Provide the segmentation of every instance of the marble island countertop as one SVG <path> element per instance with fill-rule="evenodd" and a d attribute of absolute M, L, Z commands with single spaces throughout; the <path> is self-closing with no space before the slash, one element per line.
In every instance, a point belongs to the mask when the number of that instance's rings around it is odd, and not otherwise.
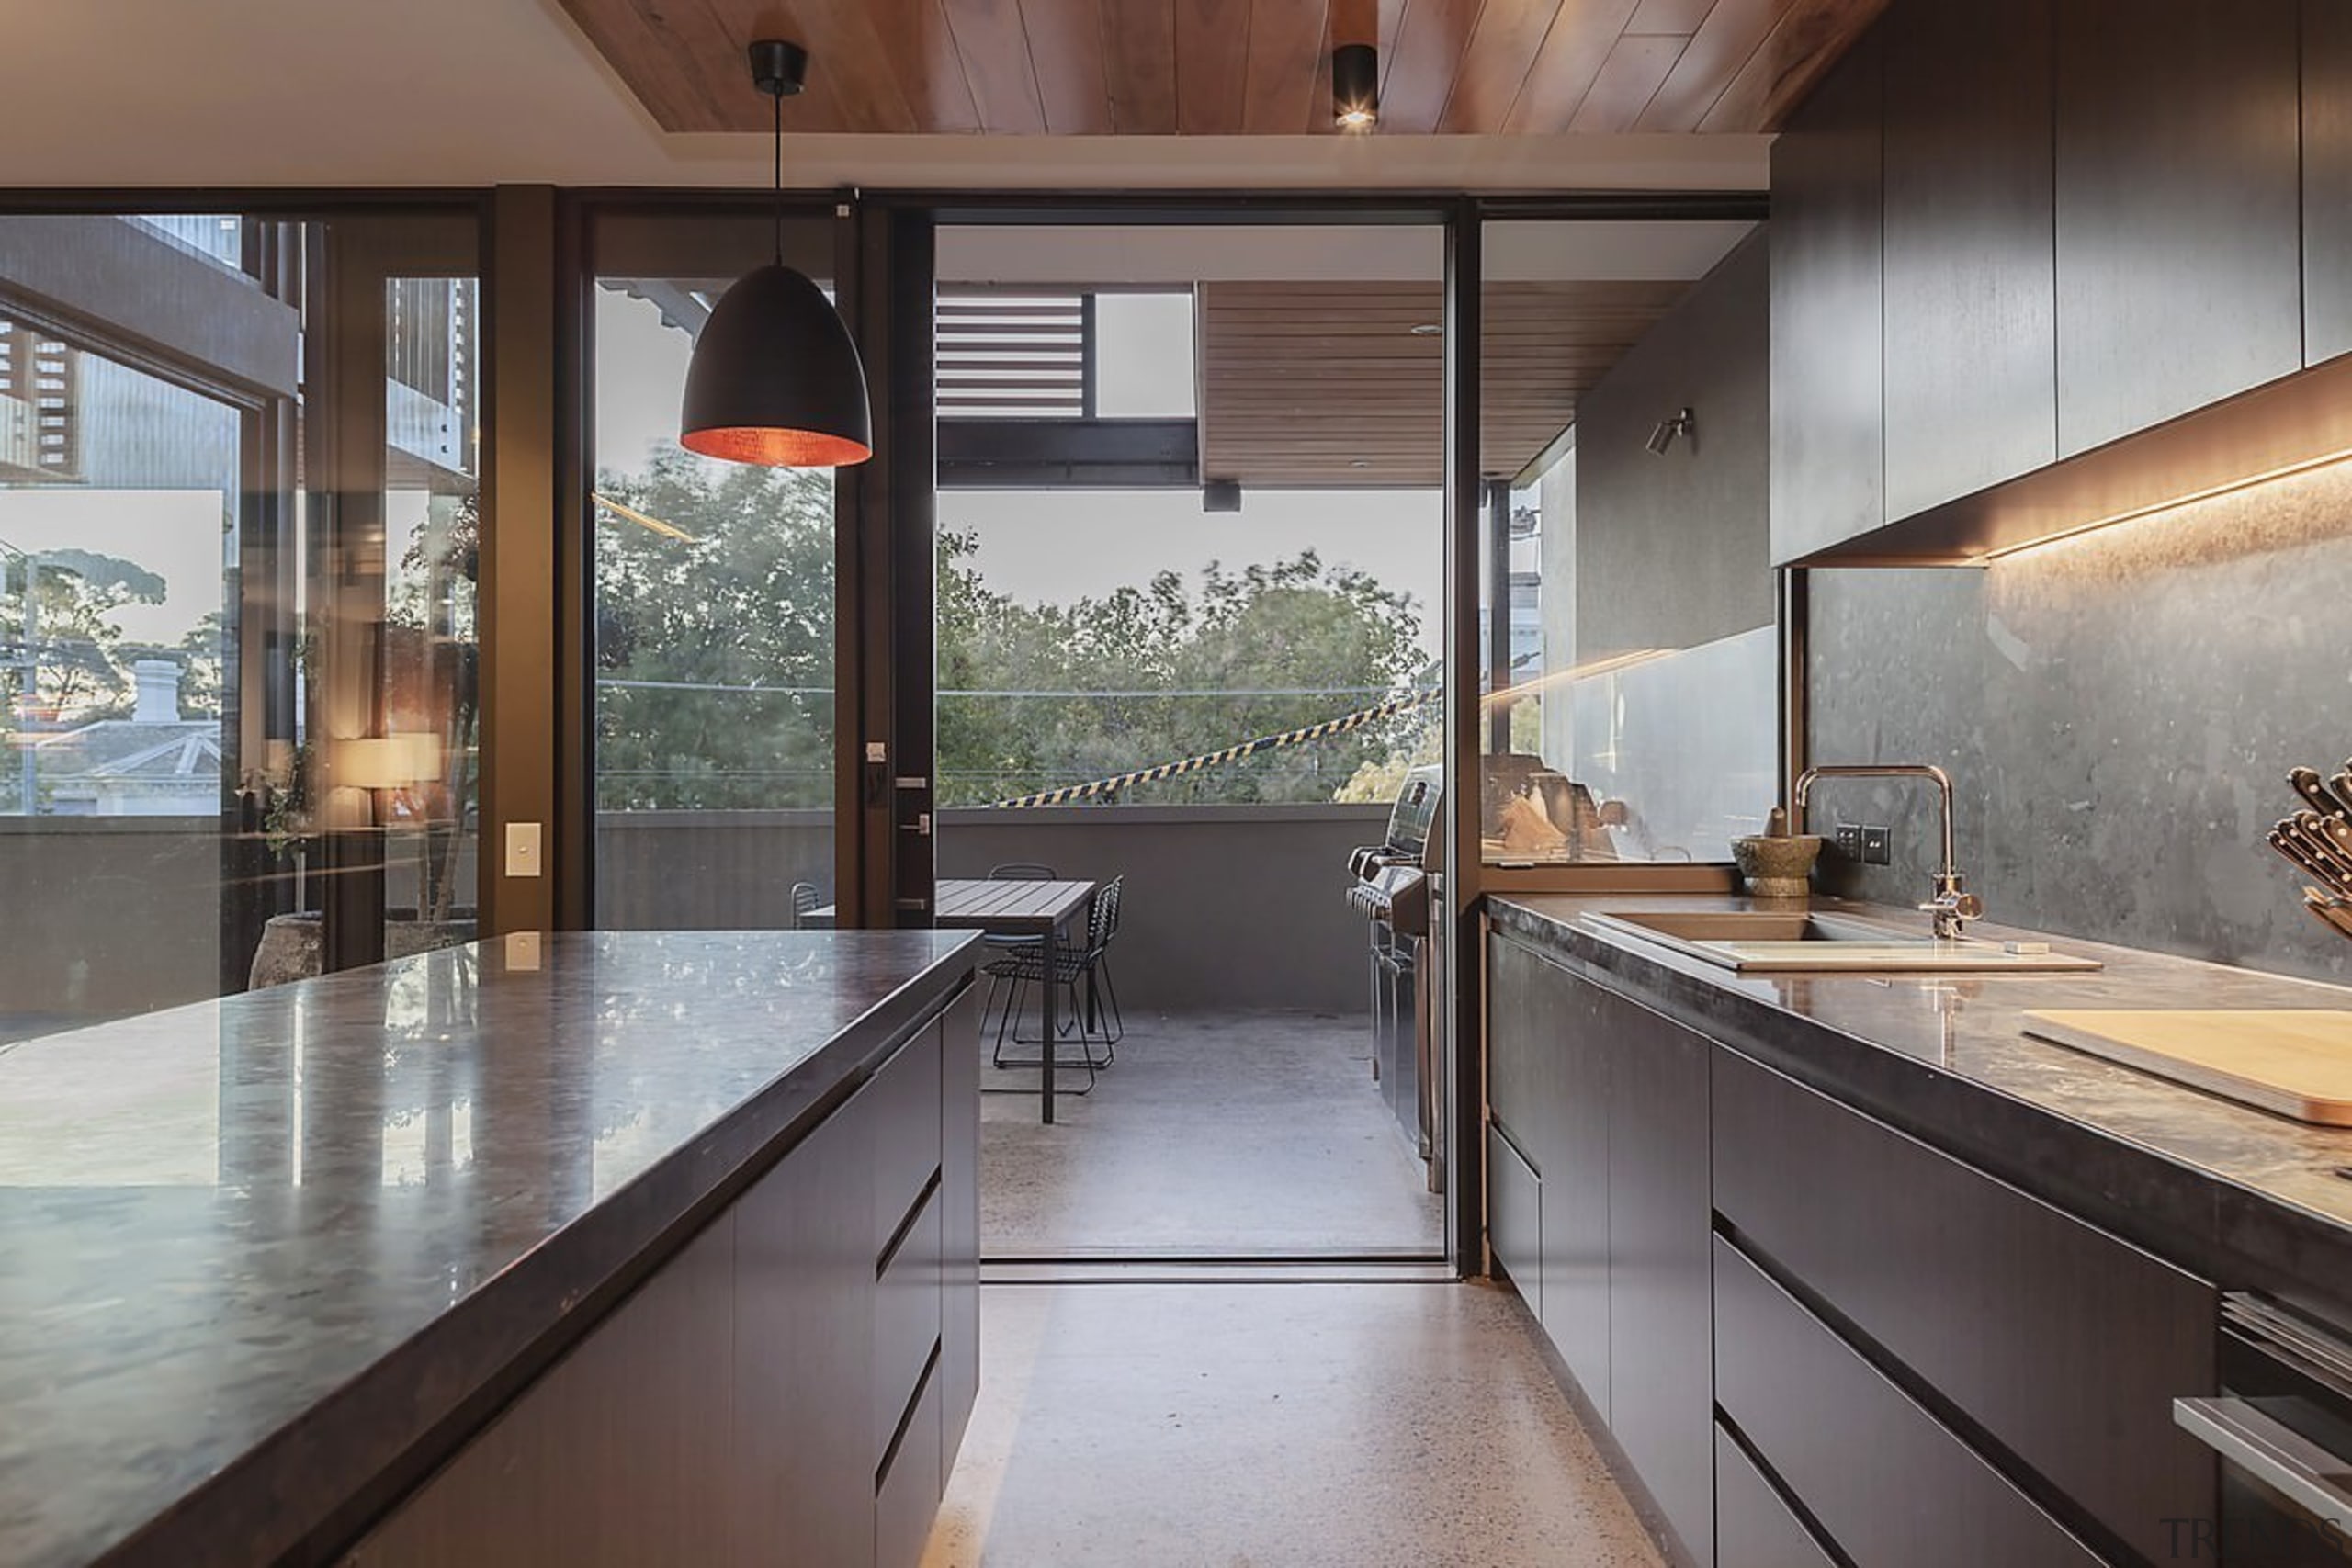
<path fill-rule="evenodd" d="M 2231 1288 L 2254 1288 L 2305 1300 L 2341 1318 L 2352 1313 L 2352 1131 L 2305 1124 L 2027 1035 L 2025 1012 L 2043 1009 L 2352 1009 L 2352 989 L 1982 922 L 1973 936 L 2037 941 L 2104 963 L 2099 971 L 2026 974 L 1737 974 L 1585 919 L 1589 914 L 1787 907 L 1727 896 L 1617 894 L 1581 896 L 1496 896 L 1487 901 L 1493 922 L 1679 1021 Z M 1812 907 L 1910 925 L 1925 917 L 1816 897 Z"/>
<path fill-rule="evenodd" d="M 19 1568 L 163 1562 L 184 1565 L 319 1558 L 390 1497 L 366 1495 L 401 1462 L 510 1395 L 577 1308 L 615 1297 L 752 1161 L 797 1135 L 884 1047 L 945 1002 L 972 964 L 970 932 L 599 932 L 487 942 L 0 1048 L 0 1562 Z"/>

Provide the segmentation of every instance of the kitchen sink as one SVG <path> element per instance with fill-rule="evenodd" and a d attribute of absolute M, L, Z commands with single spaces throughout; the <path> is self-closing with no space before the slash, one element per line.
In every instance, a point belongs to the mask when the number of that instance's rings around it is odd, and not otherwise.
<path fill-rule="evenodd" d="M 1667 910 L 1589 915 L 1587 922 L 1604 931 L 1651 942 L 1707 963 L 1739 972 L 2036 972 L 2097 970 L 2099 961 L 2055 953 L 2038 943 L 2005 943 L 1972 938 L 1951 940 L 1851 916 L 1798 911 Z"/>

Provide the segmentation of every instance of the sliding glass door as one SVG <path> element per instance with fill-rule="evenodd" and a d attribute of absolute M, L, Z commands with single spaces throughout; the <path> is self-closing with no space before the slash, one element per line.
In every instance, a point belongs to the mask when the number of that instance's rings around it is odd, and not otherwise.
<path fill-rule="evenodd" d="M 680 398 L 692 349 L 717 298 L 738 275 L 773 259 L 780 243 L 789 262 L 826 285 L 831 275 L 837 226 L 829 209 L 776 226 L 769 214 L 602 211 L 592 220 L 592 475 L 595 921 L 603 928 L 788 928 L 833 902 L 835 700 L 835 480 L 829 471 L 755 468 L 699 457 L 678 446 Z"/>

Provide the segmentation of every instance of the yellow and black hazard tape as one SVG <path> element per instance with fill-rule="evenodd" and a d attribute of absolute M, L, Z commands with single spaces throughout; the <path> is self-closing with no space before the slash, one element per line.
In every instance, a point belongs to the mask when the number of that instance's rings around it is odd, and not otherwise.
<path fill-rule="evenodd" d="M 1034 807 L 1070 803 L 1136 784 L 1152 783 L 1237 761 L 1260 751 L 1320 740 L 1423 705 L 1441 694 L 1435 688 L 1396 697 L 1375 705 L 1311 726 L 1254 739 L 1221 750 L 1137 771 L 1022 796 L 989 802 L 991 808 Z"/>

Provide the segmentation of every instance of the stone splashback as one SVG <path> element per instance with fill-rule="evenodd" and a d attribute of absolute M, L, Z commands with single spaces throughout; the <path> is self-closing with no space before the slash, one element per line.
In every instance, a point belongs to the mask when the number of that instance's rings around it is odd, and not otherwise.
<path fill-rule="evenodd" d="M 2062 933 L 2322 979 L 2352 980 L 2352 943 L 2324 931 L 2301 909 L 2296 873 L 2261 842 L 2270 824 L 2300 805 L 2284 776 L 2298 762 L 2333 773 L 2352 757 L 2352 465 L 2276 481 L 2021 554 L 1984 570 L 1818 570 L 1813 576 L 1809 661 L 1813 761 L 1938 761 L 1956 779 L 1960 863 L 1995 919 Z M 1811 823 L 1826 835 L 1836 821 L 1893 823 L 1896 865 L 1863 868 L 1825 853 L 1822 872 L 1830 891 L 1887 902 L 1917 902 L 1934 861 L 1935 814 L 1928 789 L 1900 781 L 1836 781 L 1817 786 Z"/>

